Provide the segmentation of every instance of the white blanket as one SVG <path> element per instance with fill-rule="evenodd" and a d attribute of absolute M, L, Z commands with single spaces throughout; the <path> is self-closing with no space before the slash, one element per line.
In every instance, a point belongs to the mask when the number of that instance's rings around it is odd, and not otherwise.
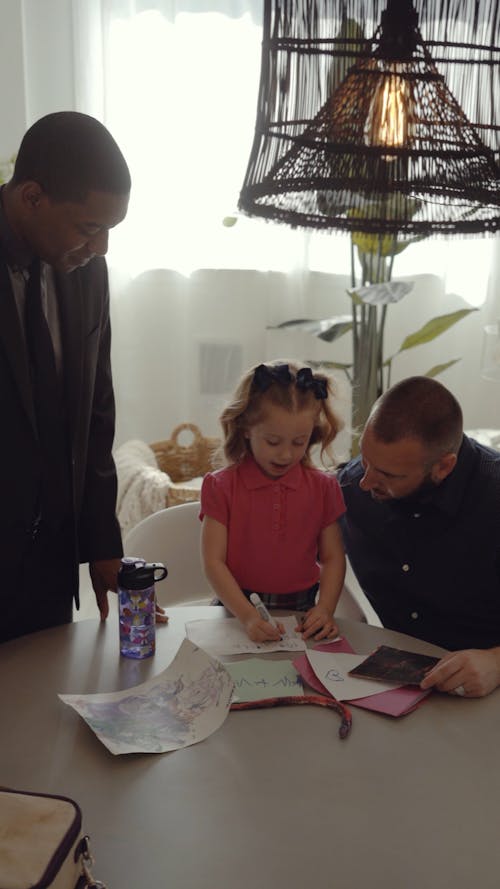
<path fill-rule="evenodd" d="M 151 448 L 144 442 L 140 440 L 129 440 L 117 448 L 114 454 L 118 479 L 117 516 L 121 527 L 123 538 L 140 521 L 153 513 L 162 509 L 167 505 L 167 495 L 171 480 L 167 474 L 158 468 L 155 455 Z"/>

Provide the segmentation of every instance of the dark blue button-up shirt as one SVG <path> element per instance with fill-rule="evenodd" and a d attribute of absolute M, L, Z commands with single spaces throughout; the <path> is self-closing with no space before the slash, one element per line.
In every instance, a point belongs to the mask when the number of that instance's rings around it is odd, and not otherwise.
<path fill-rule="evenodd" d="M 457 463 L 450 475 L 429 494 L 379 503 L 360 489 L 359 482 L 364 473 L 359 457 L 348 464 L 338 472 L 347 510 L 341 521 L 347 553 L 362 588 L 385 626 L 451 649 L 486 648 L 500 645 L 500 454 L 464 436 Z"/>

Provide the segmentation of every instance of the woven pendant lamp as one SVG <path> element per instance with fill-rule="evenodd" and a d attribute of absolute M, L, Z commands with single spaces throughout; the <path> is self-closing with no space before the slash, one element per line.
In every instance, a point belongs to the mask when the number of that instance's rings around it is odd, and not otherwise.
<path fill-rule="evenodd" d="M 497 0 L 292 0 L 264 0 L 264 26 L 261 76 L 255 137 L 239 204 L 242 212 L 302 227 L 412 236 L 493 233 L 500 229 L 500 13 Z"/>

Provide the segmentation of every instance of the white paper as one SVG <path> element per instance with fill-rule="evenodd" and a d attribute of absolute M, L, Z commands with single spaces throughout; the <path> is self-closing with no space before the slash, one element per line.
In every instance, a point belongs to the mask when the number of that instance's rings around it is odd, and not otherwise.
<path fill-rule="evenodd" d="M 304 651 L 307 647 L 300 634 L 294 631 L 297 625 L 297 620 L 294 616 L 280 617 L 275 618 L 285 627 L 285 635 L 281 641 L 257 643 L 251 641 L 239 620 L 235 618 L 194 620 L 186 622 L 186 634 L 190 640 L 213 656 L 230 655 L 284 651 Z"/>
<path fill-rule="evenodd" d="M 209 657 L 205 652 L 185 639 L 171 664 L 157 676 L 140 685 L 115 693 L 83 695 L 58 695 L 62 701 L 72 707 L 82 716 L 105 746 L 114 754 L 141 752 L 159 753 L 173 750 L 196 743 L 207 737 L 222 725 L 228 713 L 234 688 L 233 681 L 222 663 Z"/>
<path fill-rule="evenodd" d="M 307 656 L 313 670 L 317 677 L 329 692 L 338 700 L 353 700 L 357 698 L 378 694 L 395 688 L 402 687 L 403 683 L 385 682 L 349 676 L 348 672 L 365 660 L 367 655 L 363 655 L 343 653 L 335 653 L 307 650 Z"/>

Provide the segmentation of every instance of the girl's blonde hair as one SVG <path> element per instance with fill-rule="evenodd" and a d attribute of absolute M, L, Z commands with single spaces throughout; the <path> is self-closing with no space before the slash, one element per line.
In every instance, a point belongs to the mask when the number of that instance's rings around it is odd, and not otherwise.
<path fill-rule="evenodd" d="M 253 367 L 241 378 L 232 400 L 223 411 L 220 417 L 223 434 L 223 451 L 228 464 L 240 463 L 250 451 L 244 431 L 259 422 L 265 413 L 266 406 L 273 405 L 294 413 L 309 409 L 316 409 L 317 413 L 310 440 L 302 462 L 304 466 L 311 466 L 310 448 L 319 443 L 322 462 L 325 454 L 333 460 L 329 447 L 344 424 L 332 407 L 330 400 L 334 394 L 333 381 L 325 375 L 313 373 L 310 368 L 301 367 L 293 362 L 273 361 Z"/>

